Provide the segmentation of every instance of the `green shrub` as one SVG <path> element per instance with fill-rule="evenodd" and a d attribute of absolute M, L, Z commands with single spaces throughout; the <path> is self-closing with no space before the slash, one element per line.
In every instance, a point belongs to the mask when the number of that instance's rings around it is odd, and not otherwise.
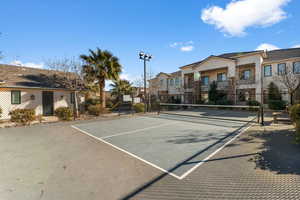
<path fill-rule="evenodd" d="M 259 102 L 255 100 L 249 100 L 248 102 L 247 100 L 247 105 L 250 106 L 260 106 L 261 105 L 260 102 Z"/>
<path fill-rule="evenodd" d="M 157 101 L 153 102 L 151 102 L 151 111 L 158 111 L 160 108 L 160 103 Z"/>
<path fill-rule="evenodd" d="M 101 114 L 108 113 L 108 111 L 105 107 L 104 109 L 101 105 L 90 105 L 88 108 L 88 113 L 91 115 L 99 116 Z"/>
<path fill-rule="evenodd" d="M 286 108 L 287 103 L 285 101 L 281 100 L 269 100 L 268 103 L 269 109 L 276 110 L 285 110 Z"/>
<path fill-rule="evenodd" d="M 14 122 L 24 124 L 22 125 L 31 124 L 29 123 L 35 120 L 35 110 L 33 109 L 16 109 L 12 111 L 9 114 L 11 117 L 10 121 Z"/>
<path fill-rule="evenodd" d="M 296 123 L 296 121 L 300 121 L 300 104 L 296 104 L 292 106 L 290 106 L 288 110 L 289 110 L 289 115 L 292 121 L 292 122 Z"/>
<path fill-rule="evenodd" d="M 107 100 L 106 103 L 106 107 L 108 108 L 112 108 L 114 104 L 112 100 Z"/>
<path fill-rule="evenodd" d="M 140 113 L 140 112 L 144 112 L 144 104 L 142 103 L 136 103 L 138 104 L 134 104 L 133 107 L 135 111 L 135 112 Z"/>
<path fill-rule="evenodd" d="M 87 108 L 91 105 L 99 105 L 100 104 L 100 100 L 97 98 L 98 99 L 92 98 L 88 98 L 90 99 L 86 99 L 85 102 L 85 109 L 89 109 Z"/>
<path fill-rule="evenodd" d="M 68 107 L 60 107 L 55 110 L 55 115 L 61 120 L 68 121 L 72 120 L 73 114 L 73 110 Z"/>
<path fill-rule="evenodd" d="M 0 119 L 2 115 L 2 108 L 0 106 Z"/>
<path fill-rule="evenodd" d="M 300 104 L 296 104 L 290 107 L 289 108 L 289 114 L 291 119 L 294 124 L 296 129 L 295 138 L 296 142 L 299 143 L 300 143 Z"/>
<path fill-rule="evenodd" d="M 221 100 L 217 100 L 216 103 L 218 105 L 233 105 L 233 101 L 225 99 L 219 99 Z"/>
<path fill-rule="evenodd" d="M 278 87 L 275 83 L 271 82 L 268 86 L 268 100 L 281 100 L 281 95 L 280 91 Z"/>
<path fill-rule="evenodd" d="M 102 106 L 98 105 L 89 105 L 88 108 L 88 113 L 91 115 L 99 116 L 100 114 L 100 107 Z"/>
<path fill-rule="evenodd" d="M 295 141 L 298 145 L 300 142 L 300 120 L 299 120 L 298 121 L 297 120 L 295 124 L 296 128 L 295 137 Z"/>

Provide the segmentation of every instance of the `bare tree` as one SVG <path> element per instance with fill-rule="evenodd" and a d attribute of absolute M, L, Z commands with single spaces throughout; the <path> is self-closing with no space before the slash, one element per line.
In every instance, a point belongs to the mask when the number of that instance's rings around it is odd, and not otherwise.
<path fill-rule="evenodd" d="M 74 112 L 75 116 L 78 116 L 79 112 L 78 111 L 78 96 L 76 91 L 77 89 L 82 87 L 82 82 L 83 84 L 82 77 L 82 73 L 81 75 L 82 69 L 82 62 L 74 57 L 68 58 L 64 57 L 66 58 L 61 58 L 49 59 L 45 61 L 45 64 L 46 68 L 56 71 L 55 76 L 53 76 L 53 81 L 56 81 L 68 88 L 70 89 L 74 89 L 75 90 L 74 95 L 75 104 L 74 105 Z"/>
<path fill-rule="evenodd" d="M 48 68 L 49 69 L 58 72 L 55 74 L 59 75 L 58 74 L 62 75 L 65 80 L 64 83 L 65 81 L 66 86 L 73 88 L 76 88 L 78 85 L 78 79 L 81 79 L 82 77 L 81 73 L 82 69 L 82 62 L 74 57 L 69 58 L 65 57 L 63 58 L 61 58 L 49 59 L 44 62 L 47 69 Z"/>
<path fill-rule="evenodd" d="M 290 103 L 293 104 L 293 99 L 294 95 L 299 88 L 300 86 L 300 75 L 294 72 L 292 65 L 288 64 L 287 63 L 285 70 L 285 71 L 279 73 L 275 76 L 275 80 L 277 80 L 283 84 L 286 88 L 288 93 L 290 96 Z"/>

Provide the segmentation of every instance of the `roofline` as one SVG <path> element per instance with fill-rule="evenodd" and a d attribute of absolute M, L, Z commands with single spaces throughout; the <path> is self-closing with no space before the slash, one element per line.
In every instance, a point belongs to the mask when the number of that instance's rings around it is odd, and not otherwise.
<path fill-rule="evenodd" d="M 48 90 L 59 90 L 74 91 L 84 91 L 82 90 L 75 89 L 59 88 L 55 88 L 39 87 L 30 87 L 14 86 L 1 86 L 0 84 L 0 90 L 1 88 L 5 88 L 20 89 L 33 89 Z"/>
<path fill-rule="evenodd" d="M 293 58 L 280 59 L 268 61 L 265 61 L 261 64 L 269 64 L 281 62 L 293 61 L 297 61 L 300 60 L 300 57 L 291 57 Z"/>
<path fill-rule="evenodd" d="M 259 54 L 263 54 L 266 52 L 264 50 L 260 50 L 260 51 L 253 52 L 242 54 L 243 55 L 232 56 L 232 58 L 236 58 L 248 56 Z"/>
<path fill-rule="evenodd" d="M 23 69 L 28 69 L 38 71 L 42 71 L 46 73 L 59 73 L 72 74 L 76 76 L 76 77 L 80 77 L 81 76 L 74 72 L 66 72 L 58 70 L 47 69 L 41 68 L 36 68 L 24 66 L 14 65 L 10 64 L 6 64 L 0 63 L 0 67 L 3 66 L 7 66 Z"/>
<path fill-rule="evenodd" d="M 237 58 L 247 56 L 258 54 L 262 54 L 266 52 L 262 50 L 259 51 L 251 52 L 243 54 L 243 55 L 228 57 L 228 58 L 220 56 L 213 55 L 209 56 L 206 58 L 200 61 L 196 62 L 180 67 L 180 69 L 182 69 L 190 67 L 194 67 L 194 65 L 201 64 L 201 63 L 206 61 L 208 59 L 212 57 L 223 59 L 230 60 L 237 60 L 234 58 Z"/>

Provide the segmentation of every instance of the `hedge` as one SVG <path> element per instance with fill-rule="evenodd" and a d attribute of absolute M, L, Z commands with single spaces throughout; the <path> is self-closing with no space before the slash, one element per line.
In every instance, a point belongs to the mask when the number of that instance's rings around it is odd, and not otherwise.
<path fill-rule="evenodd" d="M 55 115 L 61 120 L 68 121 L 72 120 L 73 116 L 73 112 L 72 109 L 71 109 L 68 107 L 60 107 L 55 110 Z"/>
<path fill-rule="evenodd" d="M 269 100 L 268 103 L 269 109 L 276 110 L 285 110 L 286 108 L 287 103 L 285 101 L 281 100 Z"/>
<path fill-rule="evenodd" d="M 107 113 L 108 111 L 107 109 L 102 107 L 102 106 L 98 104 L 99 105 L 89 105 L 88 108 L 88 113 L 91 115 L 99 116 L 101 114 Z"/>
<path fill-rule="evenodd" d="M 145 108 L 144 110 L 144 104 L 142 103 L 136 103 L 138 104 L 134 104 L 133 107 L 135 111 L 135 112 L 140 113 L 140 112 L 144 112 Z"/>
<path fill-rule="evenodd" d="M 300 143 L 300 104 L 296 104 L 290 107 L 289 108 L 289 113 L 290 117 L 296 128 L 295 139 L 296 143 Z"/>
<path fill-rule="evenodd" d="M 12 111 L 9 114 L 11 117 L 10 121 L 15 122 L 23 124 L 23 125 L 30 124 L 30 122 L 34 121 L 35 119 L 35 110 L 33 109 L 16 109 Z"/>

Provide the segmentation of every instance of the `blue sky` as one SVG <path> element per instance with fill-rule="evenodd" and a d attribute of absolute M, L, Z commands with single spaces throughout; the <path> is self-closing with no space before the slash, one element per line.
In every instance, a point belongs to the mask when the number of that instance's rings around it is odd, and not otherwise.
<path fill-rule="evenodd" d="M 152 73 L 177 71 L 178 67 L 203 59 L 208 56 L 227 52 L 256 50 L 260 45 L 262 49 L 288 48 L 300 45 L 300 32 L 299 28 L 300 14 L 299 10 L 300 4 L 299 0 L 170 0 L 132 0 L 128 1 L 116 0 L 62 0 L 29 0 L 23 1 L 17 0 L 1 1 L 0 24 L 2 35 L 0 39 L 0 49 L 5 56 L 1 63 L 11 63 L 16 60 L 20 63 L 36 67 L 42 67 L 46 59 L 77 56 L 88 52 L 89 48 L 93 49 L 97 47 L 109 50 L 119 57 L 124 70 L 123 77 L 133 80 L 140 76 L 143 72 L 142 63 L 138 58 L 138 52 L 142 50 L 150 53 L 155 57 L 149 64 Z"/>

